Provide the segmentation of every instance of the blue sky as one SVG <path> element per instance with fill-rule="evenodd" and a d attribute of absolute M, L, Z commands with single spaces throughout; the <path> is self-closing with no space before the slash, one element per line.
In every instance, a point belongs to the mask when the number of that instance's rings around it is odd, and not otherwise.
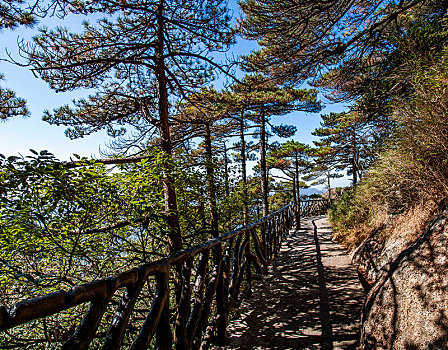
<path fill-rule="evenodd" d="M 41 120 L 45 109 L 52 109 L 67 103 L 80 96 L 81 92 L 57 93 L 50 89 L 45 82 L 35 77 L 30 70 L 5 62 L 0 62 L 0 72 L 4 73 L 6 79 L 0 82 L 1 85 L 10 88 L 15 91 L 17 95 L 26 99 L 31 113 L 30 118 L 14 118 L 0 124 L 0 153 L 6 155 L 29 154 L 28 150 L 31 148 L 39 151 L 45 149 L 53 153 L 61 159 L 68 159 L 73 152 L 86 156 L 99 156 L 99 146 L 106 142 L 106 135 L 102 132 L 80 140 L 69 140 L 64 134 L 65 127 L 52 126 Z M 0 32 L 0 57 L 5 58 L 7 49 L 14 59 L 20 60 L 17 54 L 18 40 L 28 40 L 37 33 L 37 27 L 33 28 L 19 28 L 13 31 L 7 30 Z M 60 26 L 68 22 L 73 30 L 80 28 L 80 20 L 70 19 L 62 21 L 54 18 L 44 20 L 49 27 Z"/>
<path fill-rule="evenodd" d="M 0 61 L 0 72 L 5 74 L 5 81 L 0 81 L 1 85 L 12 89 L 20 96 L 27 100 L 32 115 L 28 118 L 16 118 L 0 123 L 0 153 L 6 155 L 28 155 L 30 147 L 38 151 L 45 149 L 53 153 L 60 159 L 67 160 L 74 153 L 88 157 L 100 157 L 99 149 L 104 147 L 107 142 L 108 138 L 104 131 L 76 140 L 71 140 L 64 136 L 65 126 L 52 126 L 42 120 L 43 111 L 47 109 L 51 110 L 82 96 L 86 93 L 79 91 L 64 93 L 56 93 L 49 88 L 45 82 L 33 76 L 32 72 L 25 68 L 19 67 L 9 63 Z M 37 33 L 38 26 L 45 25 L 51 28 L 57 26 L 69 26 L 70 30 L 75 31 L 80 29 L 82 19 L 70 17 L 62 21 L 55 18 L 47 18 L 35 28 L 19 28 L 13 31 L 7 30 L 0 32 L 0 58 L 6 58 L 6 50 L 11 53 L 14 58 L 21 60 L 17 55 L 17 41 L 22 39 L 28 40 Z M 320 114 L 308 114 L 296 112 L 286 116 L 274 118 L 274 122 L 291 124 L 297 126 L 298 130 L 294 138 L 302 142 L 311 143 L 313 139 L 311 132 L 319 125 Z M 237 44 L 233 47 L 230 54 L 238 55 L 247 53 L 256 48 L 257 43 L 239 40 Z M 328 113 L 332 111 L 341 111 L 344 107 L 340 105 L 329 105 L 320 113 Z M 233 9 L 237 8 L 236 1 L 231 1 L 230 5 Z M 234 15 L 239 15 L 236 10 Z"/>

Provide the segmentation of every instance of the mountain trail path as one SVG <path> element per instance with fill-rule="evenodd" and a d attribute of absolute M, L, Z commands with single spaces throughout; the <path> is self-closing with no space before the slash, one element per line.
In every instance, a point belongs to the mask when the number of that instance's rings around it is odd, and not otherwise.
<path fill-rule="evenodd" d="M 254 284 L 252 296 L 243 302 L 240 307 L 231 317 L 228 328 L 227 345 L 217 349 L 356 349 L 359 338 L 360 315 L 365 294 L 359 282 L 356 270 L 351 264 L 347 252 L 342 245 L 334 241 L 331 236 L 332 230 L 325 215 L 302 219 L 302 229 L 290 233 L 283 242 L 280 252 L 265 276 Z"/>

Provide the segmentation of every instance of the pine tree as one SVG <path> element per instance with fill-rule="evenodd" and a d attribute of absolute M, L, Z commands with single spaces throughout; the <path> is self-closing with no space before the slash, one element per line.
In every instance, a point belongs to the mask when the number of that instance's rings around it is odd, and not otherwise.
<path fill-rule="evenodd" d="M 32 8 L 27 8 L 23 2 L 19 0 L 11 0 L 13 1 L 1 2 L 0 5 L 0 32 L 4 29 L 8 29 L 15 28 L 20 25 L 32 26 L 35 23 L 35 19 L 33 13 Z M 16 96 L 15 92 L 7 88 L 0 86 L 0 119 L 6 120 L 7 119 L 18 116 L 29 116 L 29 111 L 26 105 L 26 100 Z M 3 74 L 0 74 L 0 81 L 4 79 Z"/>
<path fill-rule="evenodd" d="M 269 192 L 266 159 L 267 147 L 267 127 L 270 126 L 272 132 L 281 137 L 291 137 L 295 132 L 295 127 L 285 125 L 275 126 L 270 123 L 270 117 L 285 115 L 292 111 L 299 111 L 316 112 L 320 111 L 321 106 L 316 97 L 315 90 L 297 89 L 286 87 L 281 87 L 259 74 L 257 75 L 248 75 L 239 83 L 231 87 L 234 94 L 234 98 L 238 101 L 235 105 L 253 112 L 253 122 L 257 125 L 259 138 L 260 154 L 260 168 L 262 200 L 262 211 L 264 217 L 269 214 L 268 194 Z"/>
<path fill-rule="evenodd" d="M 249 55 L 246 65 L 249 69 L 261 71 L 274 76 L 278 81 L 298 84 L 311 77 L 319 76 L 332 68 L 342 65 L 348 68 L 344 71 L 351 75 L 351 69 L 358 71 L 360 66 L 367 67 L 381 62 L 383 58 L 393 46 L 384 47 L 382 40 L 388 32 L 402 29 L 403 19 L 413 21 L 419 18 L 437 17 L 442 22 L 448 6 L 443 2 L 431 2 L 420 0 L 412 0 L 396 1 L 390 0 L 374 2 L 364 0 L 348 1 L 331 0 L 327 1 L 297 1 L 293 2 L 286 0 L 273 1 L 265 0 L 245 0 L 240 3 L 245 16 L 242 22 L 243 34 L 249 39 L 255 39 L 260 43 L 261 49 Z"/>
<path fill-rule="evenodd" d="M 215 148 L 213 144 L 229 135 L 229 125 L 222 122 L 226 115 L 226 111 L 223 105 L 217 102 L 217 97 L 218 93 L 213 89 L 203 89 L 200 93 L 194 94 L 188 97 L 188 102 L 183 103 L 180 107 L 179 113 L 175 118 L 179 122 L 180 130 L 176 130 L 177 133 L 181 133 L 182 135 L 191 134 L 195 137 L 202 137 L 203 141 L 200 147 L 203 148 L 205 158 L 204 165 L 206 172 L 206 176 L 208 199 L 212 237 L 219 237 L 219 224 L 217 198 L 217 182 L 215 172 Z"/>
<path fill-rule="evenodd" d="M 41 35 L 35 38 L 35 45 L 30 49 L 22 48 L 28 55 L 29 63 L 37 74 L 50 84 L 57 91 L 66 91 L 81 88 L 93 88 L 99 91 L 87 99 L 80 99 L 74 102 L 75 108 L 64 106 L 46 115 L 46 120 L 52 123 L 72 126 L 68 134 L 72 137 L 80 137 L 106 127 L 112 136 L 123 133 L 123 126 L 130 122 L 149 134 L 156 128 L 161 148 L 169 159 L 173 149 L 170 131 L 170 106 L 190 92 L 195 91 L 214 77 L 214 69 L 224 69 L 210 57 L 211 52 L 225 50 L 232 41 L 233 32 L 229 26 L 229 18 L 225 2 L 221 0 L 211 0 L 202 2 L 173 0 L 116 2 L 106 0 L 93 2 L 83 6 L 78 12 L 108 13 L 109 17 L 98 20 L 95 26 L 86 22 L 83 33 L 74 34 L 63 28 L 53 30 L 43 29 Z M 182 248 L 182 242 L 177 213 L 176 194 L 173 186 L 172 171 L 168 161 L 165 167 L 164 189 L 166 202 L 165 210 L 170 229 L 169 236 L 172 251 Z"/>
<path fill-rule="evenodd" d="M 247 161 L 251 159 L 251 149 L 252 144 L 247 141 L 246 136 L 247 131 L 250 127 L 250 107 L 244 97 L 231 89 L 229 90 L 225 90 L 217 97 L 217 101 L 225 106 L 226 112 L 231 122 L 235 124 L 236 134 L 239 139 L 233 146 L 239 150 L 237 157 L 235 157 L 237 161 L 241 162 L 241 181 L 242 189 L 241 194 L 243 207 L 242 214 L 242 222 L 244 226 L 248 223 L 249 211 L 249 200 L 247 174 Z"/>
<path fill-rule="evenodd" d="M 300 188 L 302 184 L 305 185 L 301 178 L 301 175 L 305 175 L 311 167 L 310 155 L 311 149 L 308 145 L 292 140 L 290 140 L 282 144 L 277 148 L 270 152 L 269 157 L 271 166 L 281 170 L 284 175 L 291 181 L 292 179 L 293 200 L 296 207 L 296 226 L 298 230 L 300 227 Z"/>
<path fill-rule="evenodd" d="M 5 120 L 13 117 L 20 116 L 24 117 L 29 115 L 29 111 L 26 105 L 26 100 L 22 98 L 16 96 L 15 92 L 7 88 L 0 87 L 0 119 Z M 0 81 L 2 77 L 0 74 Z"/>
<path fill-rule="evenodd" d="M 312 185 L 320 185 L 325 184 L 328 192 L 328 198 L 331 204 L 333 199 L 332 194 L 331 179 L 340 178 L 344 175 L 335 171 L 335 167 L 333 164 L 329 164 L 325 163 L 325 161 L 318 158 L 317 161 L 311 169 L 310 169 L 308 174 L 303 177 L 304 180 L 309 181 L 313 181 Z"/>
<path fill-rule="evenodd" d="M 318 158 L 317 163 L 340 170 L 347 169 L 347 174 L 352 176 L 352 183 L 356 184 L 363 175 L 370 164 L 377 157 L 372 152 L 372 146 L 375 142 L 374 131 L 368 123 L 355 112 L 349 113 L 341 112 L 343 113 L 331 113 L 327 115 L 322 115 L 321 126 L 315 130 L 312 134 L 321 138 L 319 141 L 313 141 L 318 148 L 314 153 Z"/>

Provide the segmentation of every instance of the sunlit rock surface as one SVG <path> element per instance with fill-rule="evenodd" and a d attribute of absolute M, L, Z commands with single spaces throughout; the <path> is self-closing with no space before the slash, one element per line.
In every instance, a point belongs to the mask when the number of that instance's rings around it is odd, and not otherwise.
<path fill-rule="evenodd" d="M 421 235 L 418 239 L 401 251 L 397 248 L 398 242 L 393 247 L 385 246 L 382 254 L 383 260 L 386 255 L 389 261 L 381 266 L 376 274 L 376 279 L 372 286 L 364 308 L 363 323 L 361 341 L 361 349 L 448 349 L 448 216 L 446 212 L 436 218 Z M 394 256 L 390 252 L 396 252 Z"/>

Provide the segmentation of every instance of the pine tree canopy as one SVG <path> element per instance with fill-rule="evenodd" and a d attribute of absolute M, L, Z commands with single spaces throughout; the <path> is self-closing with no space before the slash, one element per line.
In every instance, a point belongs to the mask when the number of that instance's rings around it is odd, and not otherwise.
<path fill-rule="evenodd" d="M 241 24 L 246 38 L 258 40 L 262 49 L 247 56 L 246 68 L 250 70 L 258 70 L 275 77 L 278 81 L 290 84 L 299 84 L 309 77 L 318 77 L 330 68 L 345 65 L 349 73 L 351 69 L 359 69 L 359 65 L 371 65 L 381 60 L 381 56 L 394 50 L 395 45 L 389 41 L 388 46 L 384 46 L 384 39 L 389 33 L 403 28 L 402 21 L 416 22 L 423 18 L 437 18 L 440 22 L 446 12 L 447 6 L 445 2 L 431 2 L 420 0 L 408 0 L 404 1 L 388 0 L 371 2 L 363 0 L 349 1 L 331 0 L 331 1 L 245 0 L 240 3 L 245 14 Z"/>
<path fill-rule="evenodd" d="M 80 7 L 79 12 L 107 13 L 107 17 L 102 18 L 93 23 L 85 22 L 82 33 L 71 33 L 67 28 L 41 29 L 32 46 L 22 46 L 22 53 L 27 56 L 33 71 L 57 91 L 68 91 L 80 88 L 97 89 L 95 93 L 87 98 L 74 101 L 74 107 L 67 105 L 52 112 L 47 111 L 45 118 L 50 123 L 70 126 L 68 136 L 75 138 L 84 136 L 105 127 L 112 136 L 122 135 L 124 125 L 129 124 L 138 130 L 147 130 L 157 125 L 159 117 L 160 83 L 166 85 L 167 100 L 171 107 L 180 99 L 197 90 L 215 78 L 216 71 L 225 71 L 227 67 L 214 61 L 211 53 L 225 51 L 233 41 L 234 32 L 229 23 L 230 17 L 224 0 L 193 1 L 162 0 L 158 1 L 130 1 L 117 3 L 113 1 L 95 1 Z"/>

